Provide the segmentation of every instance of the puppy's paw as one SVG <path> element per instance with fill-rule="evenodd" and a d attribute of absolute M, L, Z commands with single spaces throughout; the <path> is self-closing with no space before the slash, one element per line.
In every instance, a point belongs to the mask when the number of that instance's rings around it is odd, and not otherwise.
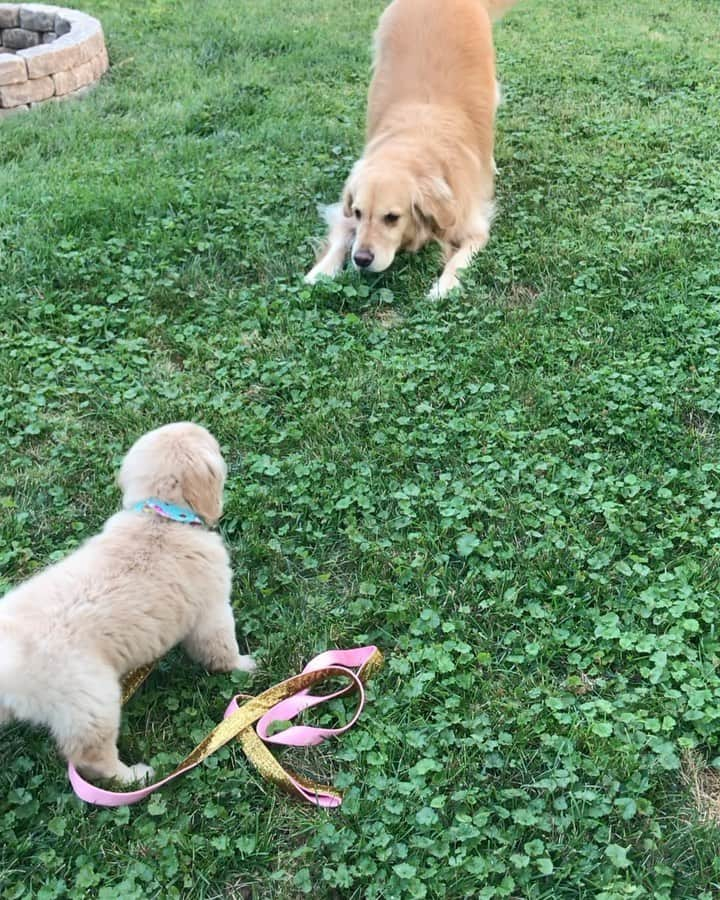
<path fill-rule="evenodd" d="M 232 652 L 228 650 L 224 655 L 214 654 L 212 659 L 206 661 L 205 666 L 209 672 L 218 674 L 223 673 L 229 673 L 235 671 L 242 671 L 251 673 L 257 670 L 257 665 L 251 656 L 247 655 L 241 655 L 236 651 Z"/>
<path fill-rule="evenodd" d="M 257 669 L 257 664 L 251 655 L 240 655 L 234 668 L 240 671 L 251 673 L 255 672 Z"/>
<path fill-rule="evenodd" d="M 141 763 L 139 763 L 129 767 L 130 777 L 125 783 L 132 783 L 149 784 L 155 776 L 154 768 Z"/>
<path fill-rule="evenodd" d="M 130 767 L 119 761 L 115 764 L 114 771 L 102 771 L 90 766 L 83 766 L 82 770 L 86 772 L 91 777 L 109 778 L 114 780 L 123 785 L 142 784 L 150 783 L 155 774 L 153 768 L 144 764 L 138 763 Z"/>
<path fill-rule="evenodd" d="M 242 671 L 250 673 L 256 671 L 257 666 L 253 658 L 248 655 L 240 655 L 237 650 L 233 651 L 228 650 L 225 654 L 221 655 L 217 651 L 213 654 L 212 658 L 205 661 L 205 666 L 210 673 L 229 673 L 235 671 Z"/>

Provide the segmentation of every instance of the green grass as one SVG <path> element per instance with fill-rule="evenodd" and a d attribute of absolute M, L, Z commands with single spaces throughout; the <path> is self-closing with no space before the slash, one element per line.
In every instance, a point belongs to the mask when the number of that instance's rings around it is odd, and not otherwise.
<path fill-rule="evenodd" d="M 243 3 L 96 0 L 86 8 L 104 21 L 113 69 L 84 102 L 46 107 L 0 123 L 0 453 L 0 591 L 93 534 L 120 502 L 112 474 L 135 436 L 170 419 L 194 418 L 211 427 L 223 444 L 230 468 L 223 532 L 233 552 L 238 635 L 262 666 L 254 678 L 209 676 L 173 652 L 127 710 L 121 750 L 166 772 L 217 720 L 234 690 L 261 690 L 296 671 L 320 649 L 376 642 L 387 652 L 387 666 L 370 687 L 368 709 L 352 733 L 299 759 L 304 771 L 331 778 L 347 792 L 342 810 L 318 813 L 265 784 L 232 747 L 145 804 L 116 812 L 87 808 L 72 796 L 56 751 L 37 729 L 12 725 L 0 738 L 0 898 L 15 898 L 371 898 L 711 898 L 720 887 L 717 829 L 701 823 L 682 782 L 682 754 L 693 748 L 709 763 L 720 756 L 720 253 L 720 49 L 717 0 L 635 1 L 529 0 L 496 30 L 506 100 L 498 121 L 499 215 L 489 247 L 468 273 L 464 295 L 438 303 L 424 297 L 439 262 L 435 250 L 404 258 L 384 277 L 365 281 L 354 275 L 311 290 L 301 283 L 322 230 L 314 205 L 333 200 L 362 145 L 369 39 L 382 3 L 349 4 L 334 0 L 247 0 Z"/>

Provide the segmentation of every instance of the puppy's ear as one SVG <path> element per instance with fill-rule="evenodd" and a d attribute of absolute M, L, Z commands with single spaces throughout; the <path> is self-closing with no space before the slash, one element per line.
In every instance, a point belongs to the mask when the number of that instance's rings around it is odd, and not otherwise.
<path fill-rule="evenodd" d="M 433 234 L 441 234 L 453 228 L 457 220 L 454 195 L 447 181 L 442 176 L 431 176 L 419 180 L 416 185 L 412 203 L 413 212 L 420 223 L 428 227 Z"/>
<path fill-rule="evenodd" d="M 221 456 L 208 450 L 197 453 L 183 468 L 180 485 L 182 494 L 189 505 L 210 525 L 216 524 L 222 514 L 223 504 L 223 491 L 226 474 L 226 466 Z"/>

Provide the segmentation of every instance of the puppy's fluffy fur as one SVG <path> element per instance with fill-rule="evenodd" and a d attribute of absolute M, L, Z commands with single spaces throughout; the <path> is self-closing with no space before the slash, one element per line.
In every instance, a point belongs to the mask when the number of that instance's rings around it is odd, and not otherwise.
<path fill-rule="evenodd" d="M 191 657 L 212 671 L 253 670 L 253 659 L 239 654 L 230 602 L 231 574 L 228 554 L 218 533 L 131 509 L 138 501 L 153 497 L 190 508 L 212 526 L 220 518 L 226 467 L 216 440 L 207 430 L 191 423 L 174 423 L 142 436 L 125 457 L 117 480 L 123 493 L 123 510 L 108 519 L 103 530 L 62 561 L 41 572 L 0 599 L 0 721 L 13 717 L 49 727 L 63 755 L 86 774 L 131 782 L 153 774 L 143 763 L 128 767 L 120 761 L 116 744 L 120 718 L 121 678 L 132 669 L 156 660 L 180 641 Z"/>
<path fill-rule="evenodd" d="M 496 80 L 491 21 L 500 17 L 517 0 L 394 0 L 381 16 L 375 39 L 374 73 L 369 92 L 366 148 L 346 183 L 341 204 L 327 210 L 329 229 L 326 247 L 305 280 L 313 284 L 321 275 L 332 277 L 341 270 L 348 249 L 355 266 L 376 273 L 388 268 L 399 250 L 416 251 L 431 239 L 440 243 L 446 267 L 430 293 L 441 297 L 459 284 L 458 273 L 488 241 L 493 209 L 495 167 L 493 157 L 494 118 L 499 96 Z"/>

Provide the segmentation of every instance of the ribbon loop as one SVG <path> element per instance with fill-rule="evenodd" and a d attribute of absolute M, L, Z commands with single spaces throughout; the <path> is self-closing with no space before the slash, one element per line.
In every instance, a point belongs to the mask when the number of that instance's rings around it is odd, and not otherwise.
<path fill-rule="evenodd" d="M 223 720 L 205 737 L 172 773 L 156 783 L 134 791 L 116 792 L 98 788 L 83 779 L 71 764 L 68 769 L 71 785 L 79 798 L 95 805 L 114 807 L 136 803 L 179 776 L 195 767 L 231 740 L 238 739 L 248 760 L 257 768 L 261 775 L 289 792 L 321 807 L 335 807 L 341 804 L 342 796 L 330 786 L 315 784 L 283 768 L 265 745 L 314 746 L 331 737 L 340 735 L 353 726 L 361 714 L 365 700 L 363 684 L 382 664 L 382 655 L 375 645 L 351 650 L 334 650 L 321 653 L 309 662 L 301 673 L 249 699 L 244 695 L 235 696 L 226 709 Z M 346 724 L 337 728 L 327 728 L 293 725 L 274 735 L 268 735 L 268 729 L 275 721 L 290 721 L 303 711 L 354 691 L 359 693 L 358 705 L 354 715 Z M 150 673 L 152 666 L 146 666 L 129 674 L 123 685 L 123 704 L 127 701 Z M 348 678 L 348 685 L 327 695 L 314 695 L 309 692 L 310 687 L 332 677 Z"/>

